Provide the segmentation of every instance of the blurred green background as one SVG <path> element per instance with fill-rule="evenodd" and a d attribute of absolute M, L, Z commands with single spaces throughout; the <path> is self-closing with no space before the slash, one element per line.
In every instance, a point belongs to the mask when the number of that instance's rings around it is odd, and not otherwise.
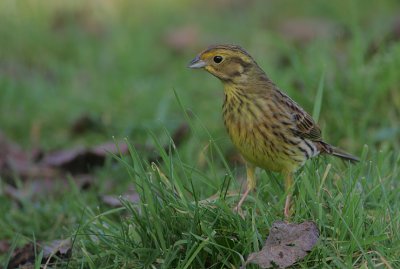
<path fill-rule="evenodd" d="M 363 1 L 359 0 L 249 1 L 230 0 L 177 1 L 81 0 L 58 1 L 42 0 L 1 0 L 0 5 L 0 131 L 27 151 L 65 149 L 81 146 L 90 146 L 127 136 L 130 143 L 152 145 L 151 133 L 164 144 L 169 141 L 164 129 L 171 133 L 185 121 L 185 113 L 189 112 L 196 130 L 178 150 L 182 161 L 202 198 L 215 193 L 225 182 L 227 171 L 220 161 L 206 165 L 206 156 L 211 150 L 210 136 L 216 141 L 229 161 L 235 159 L 232 145 L 225 131 L 221 117 L 223 94 L 221 83 L 205 72 L 187 69 L 188 62 L 211 44 L 229 43 L 243 46 L 278 86 L 309 112 L 313 112 L 319 85 L 323 87 L 322 105 L 318 121 L 326 141 L 360 156 L 365 144 L 369 147 L 367 162 L 362 162 L 354 177 L 366 191 L 365 212 L 352 207 L 342 216 L 357 221 L 356 238 L 368 238 L 371 249 L 377 249 L 388 259 L 396 259 L 399 250 L 391 247 L 398 237 L 392 236 L 398 228 L 398 195 L 392 192 L 398 185 L 398 154 L 400 150 L 400 6 L 399 0 Z M 122 167 L 108 163 L 97 171 L 89 189 L 72 188 L 68 193 L 61 184 L 55 193 L 46 194 L 30 189 L 37 197 L 8 198 L 3 187 L 8 184 L 21 188 L 27 183 L 17 177 L 0 181 L 0 239 L 20 245 L 28 241 L 70 238 L 85 220 L 89 223 L 105 210 L 99 195 L 106 193 L 122 194 L 133 181 Z M 332 246 L 324 243 L 317 252 L 328 262 L 336 259 L 344 266 L 361 255 L 352 237 L 347 235 L 347 226 L 337 227 L 336 211 L 318 224 L 326 228 L 324 236 L 332 238 Z M 348 169 L 336 161 L 327 182 L 334 194 L 325 204 L 340 204 L 347 190 L 351 201 L 358 201 L 357 185 L 350 182 L 353 166 Z M 279 205 L 271 206 L 284 196 L 275 178 L 262 172 L 261 200 L 256 206 L 276 218 L 280 213 Z M 267 223 L 273 218 L 256 218 L 263 236 L 246 228 L 253 222 L 242 224 L 243 232 L 254 232 L 249 239 L 242 235 L 237 251 L 247 254 L 264 241 Z M 121 234 L 117 215 L 106 228 L 102 223 L 87 226 L 98 232 Z M 313 200 L 303 191 L 304 198 L 296 206 L 304 211 L 296 218 L 309 218 L 314 212 L 308 208 Z M 300 176 L 318 185 L 321 171 L 309 165 Z M 71 128 L 82 118 L 89 119 L 93 126 L 84 132 L 71 132 Z M 97 243 L 87 238 L 79 242 L 84 256 L 88 242 L 93 243 L 91 260 L 96 255 Z M 127 252 L 125 258 L 129 264 L 132 250 L 117 242 L 113 246 Z M 391 231 L 387 232 L 386 220 L 394 213 Z M 111 250 L 101 262 L 108 263 L 115 253 Z M 146 262 L 152 263 L 158 254 L 153 254 Z M 178 103 L 174 91 L 182 101 L 184 109 Z M 191 227 L 191 219 L 181 226 Z M 240 180 L 242 171 L 234 170 Z M 110 248 L 106 241 L 104 249 Z M 228 214 L 227 219 L 235 218 Z"/>
<path fill-rule="evenodd" d="M 222 0 L 212 1 L 13 1 L 5 0 L 0 2 L 0 122 L 1 130 L 28 148 L 35 146 L 47 149 L 64 147 L 71 144 L 94 143 L 108 139 L 113 135 L 118 137 L 129 136 L 131 140 L 139 140 L 146 136 L 146 128 L 156 132 L 166 126 L 170 131 L 183 121 L 183 114 L 177 104 L 173 93 L 174 89 L 189 109 L 206 125 L 217 138 L 226 138 L 221 119 L 222 89 L 220 82 L 204 73 L 186 69 L 187 63 L 199 52 L 211 44 L 222 43 L 239 44 L 248 50 L 276 84 L 311 113 L 320 77 L 325 73 L 323 102 L 319 121 L 326 139 L 351 151 L 360 152 L 363 144 L 376 145 L 385 144 L 390 148 L 399 149 L 400 95 L 399 82 L 400 55 L 398 41 L 400 4 L 396 1 L 377 1 L 366 3 L 362 1 L 235 1 Z M 69 137 L 68 126 L 82 115 L 88 115 L 101 121 L 107 131 L 100 133 L 93 132 L 81 137 Z"/>

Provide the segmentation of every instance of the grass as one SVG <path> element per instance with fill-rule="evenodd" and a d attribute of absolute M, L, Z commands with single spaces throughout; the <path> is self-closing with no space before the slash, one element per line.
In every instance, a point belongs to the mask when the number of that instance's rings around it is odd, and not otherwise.
<path fill-rule="evenodd" d="M 78 189 L 70 179 L 70 190 L 33 198 L 22 198 L 17 203 L 4 195 L 5 180 L 0 181 L 0 239 L 12 243 L 11 251 L 0 255 L 0 264 L 6 266 L 12 249 L 27 242 L 74 238 L 73 255 L 68 261 L 59 261 L 55 267 L 67 268 L 238 268 L 250 253 L 261 249 L 272 223 L 283 218 L 284 193 L 280 175 L 259 170 L 257 175 L 260 183 L 245 205 L 247 213 L 244 220 L 230 210 L 238 199 L 227 191 L 242 189 L 243 167 L 227 161 L 232 147 L 221 121 L 222 88 L 218 81 L 203 73 L 185 69 L 186 64 L 202 49 L 211 43 L 225 42 L 242 44 L 253 55 L 274 81 L 318 120 L 326 140 L 362 157 L 359 164 L 350 166 L 332 158 L 319 158 L 311 161 L 296 175 L 295 222 L 314 220 L 322 231 L 318 246 L 296 268 L 400 268 L 400 128 L 400 96 L 399 91 L 400 47 L 398 42 L 387 43 L 383 41 L 400 6 L 396 1 L 387 0 L 374 3 L 351 1 L 272 2 L 254 1 L 250 4 L 205 1 L 201 4 L 188 1 L 139 3 L 121 0 L 112 3 L 88 1 L 46 2 L 5 0 L 0 3 L 0 129 L 27 149 L 41 148 L 45 150 L 95 144 L 116 137 L 126 137 L 131 145 L 139 143 L 153 145 L 162 158 L 160 163 L 146 163 L 146 154 L 131 147 L 131 156 L 109 156 L 117 160 L 94 172 L 97 180 L 89 190 Z M 318 25 L 333 23 L 340 33 L 329 32 L 306 42 L 284 37 L 282 25 L 300 18 L 313 18 Z M 197 40 L 181 49 L 172 48 L 164 42 L 165 36 L 182 26 L 194 27 L 199 32 Z M 105 130 L 71 137 L 67 127 L 83 113 L 99 119 Z M 132 184 L 141 197 L 138 203 L 124 202 L 121 208 L 110 208 L 101 202 L 100 195 L 106 193 L 122 194 Z M 192 136 L 183 146 L 175 148 L 169 134 L 183 121 L 189 122 Z M 367 57 L 369 46 L 375 41 L 382 45 L 375 55 Z M 219 194 L 214 201 L 202 201 L 215 193 Z M 22 188 L 25 183 L 16 178 L 14 183 Z M 170 145 L 167 151 L 161 145 Z M 37 263 L 41 254 L 37 251 Z"/>
<path fill-rule="evenodd" d="M 77 230 L 77 239 L 85 254 L 74 262 L 73 268 L 82 263 L 95 268 L 152 268 L 235 268 L 240 265 L 248 254 L 261 248 L 272 222 L 282 218 L 282 209 L 284 202 L 284 192 L 279 180 L 266 180 L 275 176 L 261 173 L 262 183 L 257 192 L 250 200 L 244 220 L 231 209 L 237 200 L 226 195 L 230 185 L 240 188 L 229 175 L 235 172 L 229 171 L 226 176 L 216 178 L 198 170 L 182 162 L 178 152 L 162 152 L 168 162 L 160 167 L 155 164 L 142 163 L 140 155 L 132 148 L 132 164 L 123 160 L 140 195 L 140 203 L 134 204 L 125 201 L 123 208 L 102 212 L 87 211 L 88 220 Z M 399 175 L 396 167 L 397 174 L 392 174 L 392 166 L 386 165 L 379 170 L 364 159 L 359 166 L 346 169 L 338 169 L 320 160 L 311 163 L 300 173 L 296 185 L 298 191 L 294 221 L 313 220 L 317 223 L 321 232 L 321 240 L 315 249 L 299 266 L 305 268 L 340 268 L 385 267 L 390 264 L 394 268 L 400 265 L 398 258 L 400 238 L 398 234 L 399 220 L 395 213 L 399 194 L 390 190 L 396 187 L 393 182 Z M 209 195 L 210 191 L 219 193 L 219 197 L 213 202 L 198 200 Z M 218 153 L 210 154 L 207 158 L 211 166 L 215 165 L 212 160 L 218 159 Z M 380 160 L 389 163 L 392 156 L 387 157 L 382 155 Z M 201 185 L 207 185 L 212 187 L 202 190 Z M 218 152 L 217 145 L 211 144 L 214 149 Z M 363 156 L 367 155 L 366 147 Z M 400 156 L 396 156 L 398 164 Z M 205 170 L 213 170 L 212 166 Z"/>

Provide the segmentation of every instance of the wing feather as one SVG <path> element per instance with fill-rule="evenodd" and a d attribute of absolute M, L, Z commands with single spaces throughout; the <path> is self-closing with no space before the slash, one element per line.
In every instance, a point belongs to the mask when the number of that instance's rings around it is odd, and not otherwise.
<path fill-rule="evenodd" d="M 313 141 L 319 141 L 322 139 L 321 132 L 320 128 L 314 121 L 310 115 L 305 111 L 294 101 L 288 96 L 281 91 L 277 90 L 278 94 L 280 95 L 280 99 L 285 107 L 286 106 L 284 110 L 289 113 L 293 124 L 292 130 L 294 134 L 302 138 L 309 139 Z"/>

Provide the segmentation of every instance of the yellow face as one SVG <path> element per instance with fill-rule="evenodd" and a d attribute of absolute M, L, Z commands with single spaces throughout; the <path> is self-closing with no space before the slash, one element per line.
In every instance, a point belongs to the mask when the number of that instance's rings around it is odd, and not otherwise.
<path fill-rule="evenodd" d="M 246 51 L 241 48 L 237 46 L 227 45 L 217 45 L 209 48 L 201 53 L 194 59 L 193 59 L 189 65 L 190 68 L 203 68 L 213 75 L 226 82 L 231 81 L 237 80 L 244 76 L 247 77 L 247 73 L 255 66 L 257 66 L 252 58 Z"/>

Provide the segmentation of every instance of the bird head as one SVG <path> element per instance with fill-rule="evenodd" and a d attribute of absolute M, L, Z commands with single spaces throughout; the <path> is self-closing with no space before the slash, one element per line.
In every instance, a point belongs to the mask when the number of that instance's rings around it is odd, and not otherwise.
<path fill-rule="evenodd" d="M 203 68 L 210 73 L 224 82 L 231 82 L 238 83 L 247 80 L 250 74 L 256 70 L 261 70 L 251 56 L 241 47 L 234 45 L 216 45 L 210 47 L 196 56 L 190 63 L 188 67 L 191 68 Z"/>

